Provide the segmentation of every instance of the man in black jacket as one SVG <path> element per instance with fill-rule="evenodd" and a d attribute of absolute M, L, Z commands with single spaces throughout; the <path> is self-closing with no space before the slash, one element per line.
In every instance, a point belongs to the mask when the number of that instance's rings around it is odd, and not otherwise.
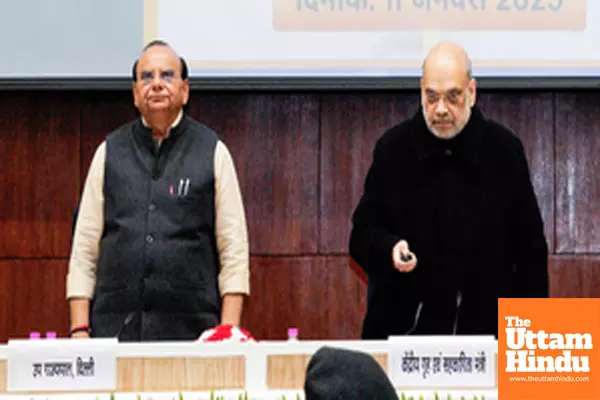
<path fill-rule="evenodd" d="M 484 334 L 497 336 L 498 324 L 497 300 L 508 297 L 548 297 L 547 244 L 540 212 L 531 182 L 529 168 L 521 141 L 507 128 L 485 117 L 476 106 L 476 83 L 471 74 L 471 63 L 464 49 L 453 43 L 441 43 L 433 48 L 424 62 L 421 83 L 422 107 L 413 117 L 389 129 L 377 142 L 361 200 L 354 213 L 350 244 L 350 254 L 369 276 L 368 307 L 361 336 L 365 339 L 384 339 L 391 335 L 418 334 Z"/>

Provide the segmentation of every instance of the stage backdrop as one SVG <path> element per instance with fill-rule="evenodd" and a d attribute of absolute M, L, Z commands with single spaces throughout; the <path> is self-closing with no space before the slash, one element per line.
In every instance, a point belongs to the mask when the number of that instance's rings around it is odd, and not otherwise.
<path fill-rule="evenodd" d="M 387 128 L 415 112 L 419 103 L 418 92 L 341 92 L 217 93 L 193 92 L 189 114 L 216 130 L 232 151 L 241 183 L 250 231 L 252 294 L 245 307 L 243 325 L 259 339 L 284 339 L 288 326 L 298 327 L 301 339 L 358 339 L 365 306 L 365 279 L 346 254 L 351 214 L 359 198 L 376 139 Z M 68 323 L 65 282 L 70 244 L 72 217 L 93 152 L 109 131 L 135 116 L 130 92 L 39 92 L 0 92 L 0 323 L 0 341 L 27 336 L 30 330 L 54 330 L 65 336 Z M 600 297 L 600 161 L 600 92 L 518 92 L 481 92 L 478 101 L 487 114 L 514 129 L 525 144 L 551 250 L 550 268 L 553 297 Z"/>
<path fill-rule="evenodd" d="M 246 79 L 259 78 L 276 87 L 283 79 L 300 78 L 309 79 L 304 87 L 313 87 L 316 79 L 353 78 L 345 84 L 354 85 L 363 80 L 388 79 L 389 85 L 398 85 L 400 81 L 416 84 L 423 58 L 432 46 L 442 40 L 454 41 L 464 46 L 472 57 L 475 75 L 481 78 L 510 78 L 499 85 L 514 86 L 516 77 L 523 84 L 531 85 L 531 77 L 564 79 L 585 78 L 587 82 L 598 82 L 600 75 L 600 54 L 597 50 L 600 28 L 596 22 L 600 15 L 600 2 L 584 0 L 233 0 L 223 1 L 173 0 L 105 0 L 98 2 L 75 0 L 22 0 L 4 2 L 0 25 L 0 35 L 12 38 L 3 47 L 3 59 L 12 61 L 0 63 L 0 84 L 15 84 L 14 80 L 23 79 L 38 82 L 84 80 L 89 84 L 112 81 L 126 83 L 131 64 L 146 42 L 156 38 L 165 39 L 190 62 L 192 81 L 218 77 L 224 78 L 217 85 L 228 86 Z"/>

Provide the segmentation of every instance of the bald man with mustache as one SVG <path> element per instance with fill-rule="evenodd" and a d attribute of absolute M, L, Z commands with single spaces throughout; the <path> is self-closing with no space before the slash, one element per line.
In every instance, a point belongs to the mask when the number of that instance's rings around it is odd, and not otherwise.
<path fill-rule="evenodd" d="M 421 83 L 421 107 L 412 117 L 388 129 L 377 141 L 361 199 L 352 217 L 352 229 L 349 246 L 350 254 L 369 276 L 368 305 L 362 332 L 363 339 L 384 339 L 392 335 L 498 335 L 497 299 L 509 297 L 548 297 L 548 248 L 542 218 L 531 181 L 529 167 L 521 140 L 510 129 L 486 117 L 476 105 L 476 81 L 472 76 L 471 62 L 465 50 L 455 43 L 442 42 L 431 49 L 423 64 Z"/>

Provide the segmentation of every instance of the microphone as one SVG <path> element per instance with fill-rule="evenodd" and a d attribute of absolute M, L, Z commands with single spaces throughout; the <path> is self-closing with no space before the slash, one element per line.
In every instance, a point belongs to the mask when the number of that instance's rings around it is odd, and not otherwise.
<path fill-rule="evenodd" d="M 418 326 L 421 312 L 423 305 L 423 301 L 420 301 L 417 308 L 414 319 L 412 327 L 407 331 L 406 331 L 404 335 L 409 335 L 416 331 L 416 330 Z"/>
<path fill-rule="evenodd" d="M 456 335 L 458 327 L 458 324 L 460 309 L 462 301 L 462 294 L 460 290 L 457 292 L 456 299 L 456 309 L 453 327 L 453 335 Z"/>
<path fill-rule="evenodd" d="M 130 324 L 134 319 L 136 315 L 136 313 L 134 312 L 130 312 L 125 319 L 123 323 L 115 336 L 120 342 L 121 336 L 122 335 L 126 327 L 130 325 Z"/>

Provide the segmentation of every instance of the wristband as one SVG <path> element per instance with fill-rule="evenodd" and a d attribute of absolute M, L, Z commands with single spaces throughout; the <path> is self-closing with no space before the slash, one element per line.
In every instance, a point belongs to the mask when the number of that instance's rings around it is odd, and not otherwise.
<path fill-rule="evenodd" d="M 81 326 L 76 326 L 72 328 L 69 332 L 69 337 L 70 337 L 75 333 L 80 332 L 84 332 L 84 331 L 88 333 L 88 335 L 90 334 L 90 330 L 89 326 L 85 325 L 79 325 Z"/>

